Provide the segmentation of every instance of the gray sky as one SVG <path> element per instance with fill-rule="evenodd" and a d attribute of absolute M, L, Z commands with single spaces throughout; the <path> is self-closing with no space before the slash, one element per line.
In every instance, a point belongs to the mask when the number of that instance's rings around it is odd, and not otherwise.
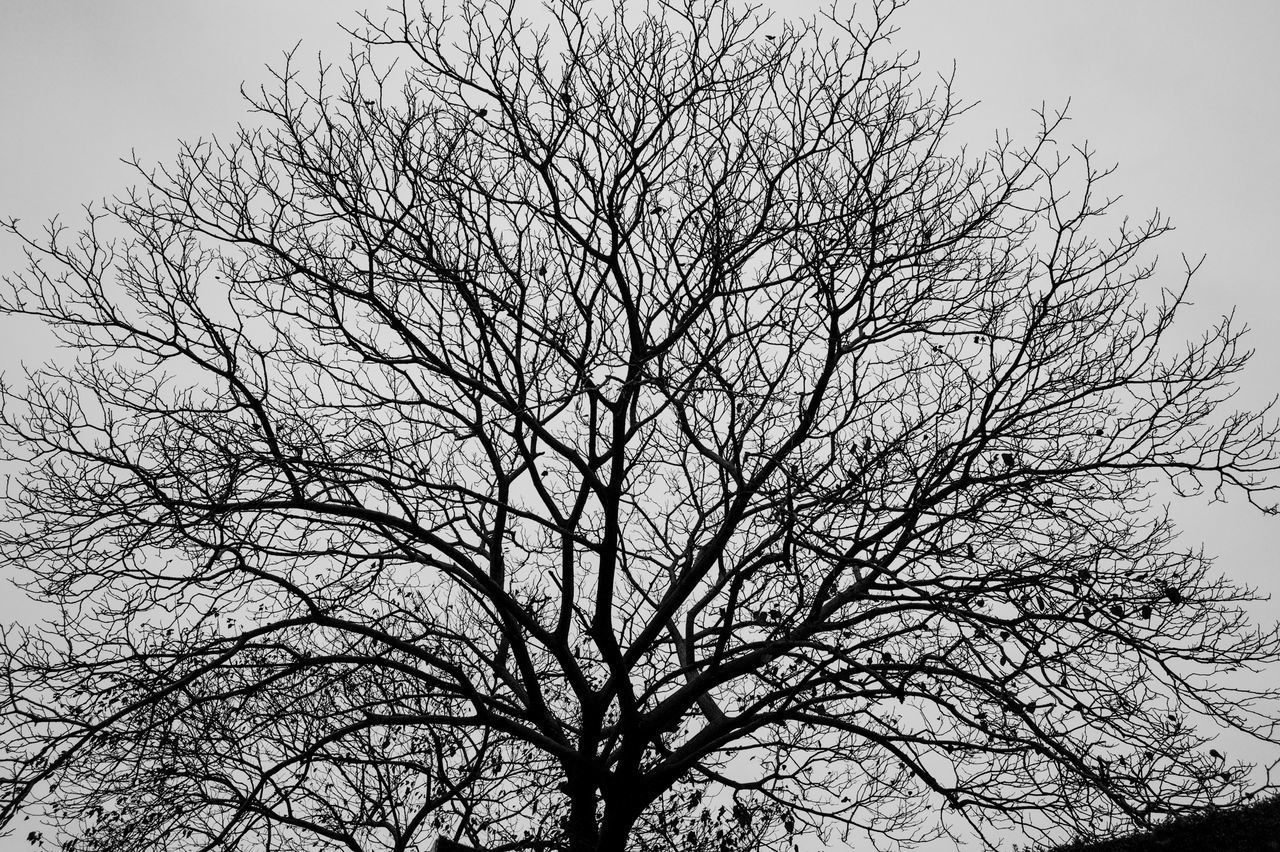
<path fill-rule="evenodd" d="M 1241 402 L 1256 404 L 1280 391 L 1280 292 L 1271 249 L 1280 231 L 1280 173 L 1274 153 L 1280 126 L 1280 58 L 1272 42 L 1280 27 L 1280 5 L 1272 0 L 971 0 L 915 0 L 900 17 L 899 48 L 920 51 L 925 69 L 957 68 L 956 89 L 965 99 L 982 101 L 965 122 L 964 131 L 978 145 L 1005 127 L 1028 139 L 1037 106 L 1071 104 L 1072 119 L 1061 138 L 1091 143 L 1102 159 L 1120 164 L 1109 190 L 1124 194 L 1123 208 L 1140 215 L 1158 206 L 1178 227 L 1160 249 L 1166 274 L 1175 279 L 1179 253 L 1206 257 L 1193 298 L 1204 321 L 1235 308 L 1254 330 L 1249 342 L 1258 352 L 1242 381 Z M 265 67 L 300 39 L 306 58 L 323 49 L 337 59 L 345 55 L 345 37 L 334 23 L 366 5 L 354 0 L 0 0 L 0 213 L 35 223 L 60 212 L 74 226 L 80 204 L 118 192 L 130 182 L 129 171 L 117 161 L 135 148 L 144 160 L 171 160 L 178 140 L 228 132 L 248 117 L 237 87 L 266 80 Z M 1275 543 L 1280 521 L 1238 503 L 1212 506 L 1200 501 L 1172 508 L 1193 543 L 1203 542 L 1227 574 L 1280 596 Z M 31 330 L 0 322 L 0 371 L 33 352 Z M 0 273 L 18 265 L 12 242 L 0 239 Z M 779 14 L 807 11 L 818 4 L 770 1 Z M 1259 607 L 1256 615 L 1269 623 L 1280 617 L 1280 599 Z M 0 852 L 29 846 L 0 839 Z M 13 607 L 0 606 L 0 622 L 13 616 Z"/>

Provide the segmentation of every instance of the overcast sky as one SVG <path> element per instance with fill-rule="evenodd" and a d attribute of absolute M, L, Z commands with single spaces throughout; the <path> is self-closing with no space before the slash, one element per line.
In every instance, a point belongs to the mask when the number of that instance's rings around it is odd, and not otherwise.
<path fill-rule="evenodd" d="M 1280 389 L 1280 294 L 1272 251 L 1280 234 L 1280 174 L 1275 157 L 1280 120 L 1280 55 L 1273 43 L 1280 26 L 1280 2 L 1264 0 L 915 0 L 900 17 L 899 47 L 920 52 L 926 69 L 958 68 L 955 87 L 964 98 L 982 101 L 963 129 L 979 143 L 1006 127 L 1028 139 L 1037 106 L 1071 104 L 1072 120 L 1062 139 L 1092 144 L 1102 159 L 1120 164 L 1109 190 L 1125 194 L 1124 208 L 1139 213 L 1159 207 L 1178 229 L 1163 241 L 1164 272 L 1175 281 L 1179 254 L 1207 255 L 1193 298 L 1205 320 L 1235 308 L 1254 330 L 1249 342 L 1258 351 L 1251 370 L 1242 377 L 1242 400 L 1256 404 Z M 73 225 L 80 204 L 122 190 L 131 178 L 119 161 L 134 148 L 144 160 L 169 160 L 179 140 L 226 132 L 251 119 L 237 89 L 265 81 L 265 67 L 301 39 L 303 55 L 345 55 L 345 37 L 335 24 L 366 5 L 345 0 L 0 0 L 0 214 L 37 222 L 60 212 Z M 1192 543 L 1204 542 L 1226 574 L 1280 594 L 1276 555 L 1280 518 L 1263 516 L 1245 505 L 1207 506 L 1204 501 L 1172 507 Z M 11 369 L 30 347 L 28 329 L 0 324 L 0 370 Z M 0 273 L 17 265 L 13 243 L 0 239 Z M 1267 622 L 1280 617 L 1280 601 L 1257 610 Z M 807 8 L 771 0 L 780 15 Z M 0 852 L 26 846 L 0 839 Z"/>

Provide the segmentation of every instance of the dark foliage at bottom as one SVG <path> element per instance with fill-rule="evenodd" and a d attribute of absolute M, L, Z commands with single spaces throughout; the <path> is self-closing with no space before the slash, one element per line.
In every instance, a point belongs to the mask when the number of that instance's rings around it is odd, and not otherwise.
<path fill-rule="evenodd" d="M 1050 852 L 1180 852 L 1184 850 L 1203 850 L 1207 852 L 1270 852 L 1280 849 L 1280 795 L 1239 808 L 1206 811 L 1172 820 L 1148 831 L 1102 841 L 1078 841 L 1055 848 Z"/>

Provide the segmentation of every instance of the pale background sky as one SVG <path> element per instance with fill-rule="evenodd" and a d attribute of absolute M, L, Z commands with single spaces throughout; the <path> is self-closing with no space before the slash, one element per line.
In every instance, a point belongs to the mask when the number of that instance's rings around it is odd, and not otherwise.
<path fill-rule="evenodd" d="M 983 101 L 965 122 L 965 132 L 980 144 L 1005 127 L 1027 139 L 1034 126 L 1033 107 L 1071 102 L 1072 120 L 1060 138 L 1094 145 L 1102 160 L 1120 163 L 1109 191 L 1125 194 L 1124 208 L 1140 214 L 1158 206 L 1177 226 L 1160 249 L 1168 275 L 1175 276 L 1179 253 L 1208 256 L 1192 298 L 1207 320 L 1234 307 L 1253 329 L 1254 363 L 1242 379 L 1241 401 L 1256 403 L 1280 391 L 1280 295 L 1273 251 L 1280 239 L 1280 173 L 1275 154 L 1280 127 L 1280 53 L 1273 44 L 1280 27 L 1280 3 L 1270 0 L 915 0 L 899 17 L 899 47 L 920 51 L 925 69 L 958 68 L 956 90 L 966 99 Z M 345 56 L 345 37 L 335 24 L 363 8 L 381 8 L 378 0 L 0 0 L 0 216 L 17 216 L 33 224 L 59 213 L 74 226 L 81 203 L 119 192 L 132 178 L 119 159 L 135 149 L 144 161 L 170 161 L 178 140 L 226 133 L 247 116 L 237 88 L 266 80 L 265 67 L 301 38 L 305 58 L 323 49 L 335 59 Z M 1280 517 L 1266 517 L 1244 504 L 1173 506 L 1191 544 L 1203 542 L 1225 573 L 1277 596 L 1256 611 L 1268 624 L 1280 617 L 1280 585 L 1276 556 Z M 23 358 L 44 358 L 28 328 L 0 321 L 0 371 L 10 370 Z M 0 239 L 0 274 L 18 263 L 12 241 Z M 20 600 L 0 592 L 0 622 L 19 615 Z M 766 2 L 780 14 L 805 12 L 818 4 Z M 0 842 L 0 852 L 30 848 L 17 836 Z"/>

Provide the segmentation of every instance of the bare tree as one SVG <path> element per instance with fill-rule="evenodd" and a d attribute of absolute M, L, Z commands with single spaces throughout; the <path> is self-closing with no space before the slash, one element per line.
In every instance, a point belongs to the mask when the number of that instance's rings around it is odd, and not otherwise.
<path fill-rule="evenodd" d="M 1192 271 L 1158 275 L 1150 250 L 1166 221 L 1115 222 L 1091 151 L 1056 143 L 1057 115 L 1024 147 L 1004 137 L 979 157 L 957 149 L 948 133 L 961 110 L 945 80 L 930 92 L 890 42 L 893 1 L 814 22 L 782 24 L 719 0 L 685 0 L 599 14 L 572 0 L 540 31 L 500 2 L 465 3 L 454 20 L 419 9 L 362 24 L 350 63 L 305 77 L 288 61 L 274 86 L 251 97 L 266 128 L 188 147 L 172 167 L 142 171 L 142 188 L 91 213 L 84 231 L 9 229 L 27 244 L 29 267 L 7 279 L 6 312 L 44 321 L 79 357 L 4 388 L 3 444 L 11 471 L 0 551 L 59 617 L 6 632 L 3 817 L 43 811 L 73 849 L 424 850 L 437 834 L 498 850 L 781 850 L 815 834 L 831 844 L 862 830 L 907 841 L 969 825 L 1085 831 L 1231 800 L 1243 793 L 1249 768 L 1204 752 L 1206 720 L 1273 739 L 1274 694 L 1223 686 L 1226 671 L 1276 661 L 1278 635 L 1251 627 L 1239 605 L 1254 598 L 1177 540 L 1161 496 L 1211 490 L 1263 504 L 1278 454 L 1270 415 L 1227 407 L 1247 354 L 1229 317 L 1186 344 L 1168 342 Z"/>

